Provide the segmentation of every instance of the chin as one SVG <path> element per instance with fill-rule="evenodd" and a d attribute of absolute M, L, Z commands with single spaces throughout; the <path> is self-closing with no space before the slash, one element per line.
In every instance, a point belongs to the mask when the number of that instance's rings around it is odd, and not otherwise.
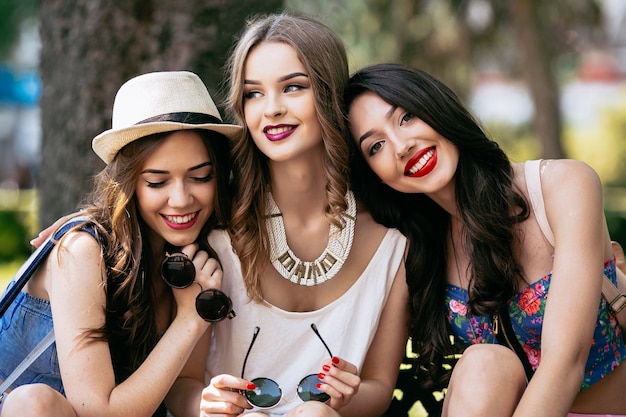
<path fill-rule="evenodd" d="M 185 237 L 180 236 L 178 237 L 174 237 L 166 238 L 166 241 L 171 245 L 179 247 L 183 247 L 196 242 L 199 236 L 200 235 L 196 235 L 192 237 L 187 236 Z"/>

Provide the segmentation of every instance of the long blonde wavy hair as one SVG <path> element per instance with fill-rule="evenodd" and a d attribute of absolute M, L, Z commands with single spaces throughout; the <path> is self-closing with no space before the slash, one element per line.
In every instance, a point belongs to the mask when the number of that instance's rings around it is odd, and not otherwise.
<path fill-rule="evenodd" d="M 332 224 L 343 228 L 343 215 L 347 206 L 345 195 L 349 187 L 348 148 L 345 138 L 349 134 L 342 113 L 344 87 L 349 75 L 347 55 L 342 41 L 331 29 L 315 19 L 288 13 L 282 13 L 255 17 L 249 21 L 245 30 L 235 46 L 228 62 L 229 86 L 228 104 L 238 120 L 244 127 L 242 137 L 233 147 L 233 214 L 229 229 L 234 249 L 240 260 L 244 280 L 249 297 L 256 301 L 263 301 L 260 286 L 260 274 L 269 259 L 269 241 L 265 223 L 265 196 L 269 189 L 270 180 L 267 157 L 259 151 L 252 139 L 244 119 L 244 75 L 246 58 L 254 47 L 264 42 L 282 42 L 294 48 L 308 75 L 314 94 L 317 117 L 321 127 L 322 138 L 326 153 L 325 164 L 327 205 L 324 213 Z"/>

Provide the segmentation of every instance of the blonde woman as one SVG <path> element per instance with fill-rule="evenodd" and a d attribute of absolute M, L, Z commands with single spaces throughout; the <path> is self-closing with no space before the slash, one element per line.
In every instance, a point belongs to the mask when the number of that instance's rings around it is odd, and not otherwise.
<path fill-rule="evenodd" d="M 407 292 L 402 261 L 407 240 L 397 231 L 375 223 L 368 212 L 354 199 L 348 180 L 346 130 L 342 116 L 342 92 L 349 73 L 344 47 L 336 35 L 319 21 L 281 13 L 252 20 L 241 37 L 230 60 L 230 106 L 244 127 L 244 137 L 234 145 L 233 177 L 234 208 L 228 233 L 212 233 L 209 240 L 218 251 L 224 270 L 223 289 L 232 296 L 237 318 L 215 325 L 210 353 L 201 352 L 190 361 L 189 369 L 206 361 L 207 387 L 181 380 L 168 397 L 168 406 L 177 416 L 238 415 L 380 416 L 389 405 L 406 343 Z"/>

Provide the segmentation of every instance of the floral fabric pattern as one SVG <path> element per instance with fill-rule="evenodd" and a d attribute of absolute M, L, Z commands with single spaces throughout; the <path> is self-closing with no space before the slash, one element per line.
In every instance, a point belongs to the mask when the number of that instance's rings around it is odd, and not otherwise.
<path fill-rule="evenodd" d="M 538 368 L 541 358 L 541 336 L 544 312 L 549 292 L 551 273 L 521 290 L 509 303 L 508 307 L 513 329 L 534 370 Z M 614 316 L 609 313 L 606 301 L 601 297 L 592 344 L 586 365 L 581 390 L 587 388 L 604 377 L 626 359 L 626 350 L 619 326 Z M 491 317 L 484 316 L 468 316 L 467 302 L 468 296 L 467 290 L 448 283 L 445 301 L 453 334 L 458 343 L 465 347 L 480 343 L 498 343 L 492 329 Z M 604 272 L 615 284 L 615 260 L 614 258 L 604 264 Z"/>

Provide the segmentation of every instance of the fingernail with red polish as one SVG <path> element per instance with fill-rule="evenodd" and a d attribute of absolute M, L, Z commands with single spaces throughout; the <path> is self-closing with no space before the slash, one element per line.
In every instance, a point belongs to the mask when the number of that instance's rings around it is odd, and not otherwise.
<path fill-rule="evenodd" d="M 318 376 L 319 379 L 322 380 L 324 379 L 326 375 L 323 373 L 319 373 Z"/>
<path fill-rule="evenodd" d="M 339 364 L 340 360 L 340 359 L 336 357 L 332 357 L 332 363 L 336 365 Z"/>
<path fill-rule="evenodd" d="M 322 367 L 325 372 L 329 372 L 331 368 L 330 367 L 329 365 L 323 365 Z"/>
<path fill-rule="evenodd" d="M 320 389 L 322 384 L 318 384 L 320 383 L 316 384 L 316 388 L 319 389 Z"/>
<path fill-rule="evenodd" d="M 253 383 L 248 383 L 246 386 L 247 390 L 254 390 L 256 387 L 257 386 Z"/>

